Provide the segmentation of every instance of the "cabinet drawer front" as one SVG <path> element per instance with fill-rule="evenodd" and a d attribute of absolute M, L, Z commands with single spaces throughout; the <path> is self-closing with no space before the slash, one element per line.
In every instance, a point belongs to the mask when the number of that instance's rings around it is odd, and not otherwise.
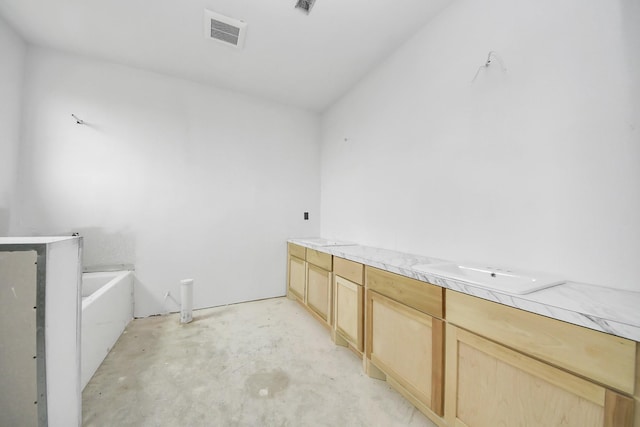
<path fill-rule="evenodd" d="M 336 329 L 343 337 L 351 342 L 359 351 L 363 351 L 363 287 L 341 277 L 335 275 L 335 323 Z"/>
<path fill-rule="evenodd" d="M 530 355 L 534 357 L 602 383 L 615 389 L 632 394 L 634 389 L 635 367 L 635 342 L 524 311 L 457 292 L 447 291 L 446 302 L 447 320 L 451 323 Z"/>
<path fill-rule="evenodd" d="M 359 285 L 363 285 L 364 267 L 362 264 L 334 256 L 333 265 L 333 270 L 335 274 L 349 280 L 350 281 Z"/>
<path fill-rule="evenodd" d="M 322 268 L 328 271 L 332 271 L 332 255 L 314 250 L 315 249 L 306 248 L 306 260 L 310 263 Z"/>
<path fill-rule="evenodd" d="M 292 243 L 288 243 L 288 250 L 289 254 L 296 257 L 304 260 L 305 258 L 305 248 L 301 246 Z"/>
<path fill-rule="evenodd" d="M 428 314 L 439 318 L 443 318 L 443 297 L 444 289 L 431 284 L 406 277 L 367 266 L 365 267 L 366 283 L 367 288 Z"/>

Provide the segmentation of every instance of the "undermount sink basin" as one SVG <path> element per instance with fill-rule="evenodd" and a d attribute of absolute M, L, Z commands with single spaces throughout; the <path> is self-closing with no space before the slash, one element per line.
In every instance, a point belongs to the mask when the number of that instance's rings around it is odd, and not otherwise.
<path fill-rule="evenodd" d="M 564 280 L 557 277 L 542 273 L 526 273 L 490 267 L 484 267 L 472 265 L 444 264 L 422 264 L 413 266 L 414 270 L 429 274 L 429 273 L 444 277 L 462 281 L 485 288 L 513 294 L 525 294 L 564 283 Z"/>

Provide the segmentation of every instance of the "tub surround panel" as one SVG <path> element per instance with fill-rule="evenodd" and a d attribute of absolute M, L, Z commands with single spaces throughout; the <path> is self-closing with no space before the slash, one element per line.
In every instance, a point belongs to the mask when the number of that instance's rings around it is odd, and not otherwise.
<path fill-rule="evenodd" d="M 81 327 L 82 340 L 81 379 L 81 386 L 83 390 L 133 317 L 133 273 L 129 271 L 118 271 L 101 273 L 97 272 L 83 274 L 83 290 L 82 313 L 83 319 Z M 91 277 L 101 285 L 96 289 L 91 289 Z"/>
<path fill-rule="evenodd" d="M 449 289 L 541 315 L 640 342 L 640 292 L 627 291 L 581 283 L 571 282 L 523 295 L 513 295 L 477 287 L 462 281 L 416 271 L 411 267 L 420 264 L 451 262 L 447 260 L 354 244 L 346 246 L 324 246 L 313 244 L 311 239 L 290 239 L 289 242 L 383 270 L 391 272 Z"/>

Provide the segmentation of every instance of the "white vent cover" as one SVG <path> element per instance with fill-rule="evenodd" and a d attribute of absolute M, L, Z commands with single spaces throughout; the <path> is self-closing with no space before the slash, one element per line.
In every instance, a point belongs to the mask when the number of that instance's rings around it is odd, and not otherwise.
<path fill-rule="evenodd" d="M 213 39 L 222 43 L 239 48 L 243 48 L 246 31 L 247 24 L 243 21 L 228 17 L 205 9 L 204 14 L 204 34 L 205 38 Z"/>

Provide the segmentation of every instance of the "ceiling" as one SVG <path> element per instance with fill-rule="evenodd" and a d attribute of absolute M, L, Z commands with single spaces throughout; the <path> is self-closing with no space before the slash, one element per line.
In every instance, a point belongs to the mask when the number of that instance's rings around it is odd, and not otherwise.
<path fill-rule="evenodd" d="M 309 16 L 295 7 L 295 0 L 0 0 L 0 14 L 30 43 L 149 70 L 250 94 L 311 110 L 321 112 L 338 99 L 366 73 L 412 35 L 452 0 L 317 0 Z M 238 49 L 204 38 L 203 20 L 204 8 L 247 22 L 247 33 L 244 49 Z"/>

